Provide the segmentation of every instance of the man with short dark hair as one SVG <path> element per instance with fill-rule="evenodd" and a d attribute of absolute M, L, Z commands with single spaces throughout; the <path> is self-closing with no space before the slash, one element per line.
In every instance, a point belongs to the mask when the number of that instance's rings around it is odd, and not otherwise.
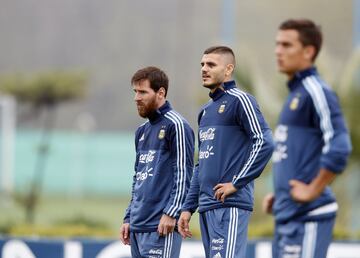
<path fill-rule="evenodd" d="M 214 46 L 205 50 L 201 61 L 203 86 L 209 89 L 211 100 L 202 108 L 198 117 L 199 130 L 198 134 L 199 140 L 199 163 L 194 172 L 190 188 L 178 224 L 179 231 L 184 238 L 192 235 L 189 229 L 189 222 L 192 214 L 199 207 L 202 240 L 207 258 L 245 258 L 247 237 L 247 228 L 253 205 L 254 179 L 260 175 L 271 156 L 273 149 L 273 144 L 270 130 L 262 115 L 254 97 L 238 89 L 232 77 L 235 66 L 235 57 L 233 51 L 227 46 Z"/>
<path fill-rule="evenodd" d="M 175 229 L 176 221 L 179 216 L 190 182 L 193 166 L 194 144 L 194 134 L 188 123 L 180 114 L 173 110 L 166 98 L 168 87 L 168 78 L 164 72 L 156 67 L 146 67 L 136 72 L 130 80 L 135 93 L 135 100 L 140 117 L 148 119 L 144 124 L 140 125 L 135 134 L 136 157 L 131 200 L 126 212 L 120 231 L 120 240 L 125 244 L 131 245 L 132 258 L 155 257 L 174 258 L 179 257 L 181 244 L 181 236 Z"/>
<path fill-rule="evenodd" d="M 275 194 L 269 194 L 264 198 L 263 207 L 264 211 L 275 214 L 275 232 L 273 244 L 273 258 L 293 257 L 314 258 L 325 258 L 332 236 L 332 232 L 338 207 L 332 192 L 328 186 L 338 174 L 344 170 L 351 147 L 349 136 L 336 95 L 320 77 L 314 65 L 315 60 L 321 48 L 322 36 L 320 28 L 310 20 L 304 19 L 290 19 L 280 25 L 276 38 L 276 46 L 275 51 L 279 71 L 288 77 L 289 94 L 284 104 L 274 136 L 276 146 L 273 156 L 273 170 Z"/>

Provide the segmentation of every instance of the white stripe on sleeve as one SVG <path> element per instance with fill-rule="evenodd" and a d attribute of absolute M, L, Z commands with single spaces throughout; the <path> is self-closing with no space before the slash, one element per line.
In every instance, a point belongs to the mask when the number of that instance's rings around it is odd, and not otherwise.
<path fill-rule="evenodd" d="M 249 158 L 242 169 L 239 173 L 235 180 L 235 183 L 239 179 L 245 176 L 250 169 L 252 165 L 256 159 L 260 151 L 263 144 L 264 140 L 260 125 L 258 120 L 253 106 L 248 96 L 243 92 L 238 89 L 232 89 L 227 92 L 231 95 L 237 97 L 240 101 L 243 107 L 250 126 L 250 129 L 257 139 L 253 145 L 251 153 Z"/>
<path fill-rule="evenodd" d="M 308 91 L 313 101 L 316 110 L 320 118 L 320 126 L 323 133 L 323 138 L 325 144 L 322 151 L 325 153 L 329 150 L 330 146 L 330 139 L 334 136 L 334 131 L 333 127 L 331 123 L 331 116 L 329 107 L 321 84 L 313 75 L 304 79 L 303 81 L 305 89 Z"/>
<path fill-rule="evenodd" d="M 166 117 L 174 123 L 176 132 L 176 139 L 177 157 L 176 164 L 178 172 L 176 180 L 176 191 L 173 203 L 170 207 L 169 212 L 168 212 L 170 216 L 175 216 L 179 210 L 184 198 L 185 193 L 186 179 L 186 150 L 185 135 L 184 124 L 181 118 L 175 111 L 170 111 L 165 114 L 165 118 Z"/>

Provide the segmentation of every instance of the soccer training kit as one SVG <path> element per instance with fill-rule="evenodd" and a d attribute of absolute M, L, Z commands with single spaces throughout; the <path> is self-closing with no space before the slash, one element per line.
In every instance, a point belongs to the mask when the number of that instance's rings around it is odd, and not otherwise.
<path fill-rule="evenodd" d="M 344 169 L 351 147 L 349 137 L 336 95 L 319 76 L 315 67 L 297 73 L 288 84 L 290 92 L 281 112 L 277 127 L 274 135 L 276 146 L 273 156 L 273 170 L 275 194 L 275 201 L 273 207 L 273 211 L 276 223 L 275 236 L 273 248 L 274 252 L 274 258 L 289 256 L 294 257 L 319 258 L 326 257 L 326 251 L 331 240 L 331 234 L 338 206 L 330 188 L 326 187 L 322 194 L 312 202 L 304 203 L 295 202 L 290 195 L 290 189 L 289 180 L 294 179 L 299 180 L 308 184 L 317 176 L 320 169 L 324 168 L 338 174 Z M 325 232 L 329 234 L 318 243 L 319 235 Z"/>
<path fill-rule="evenodd" d="M 201 226 L 201 231 L 204 243 L 206 257 L 243 257 L 246 245 L 238 244 L 246 242 L 248 220 L 253 207 L 253 180 L 261 174 L 271 155 L 273 146 L 271 131 L 265 121 L 254 98 L 248 94 L 237 89 L 234 80 L 222 84 L 223 89 L 218 88 L 210 94 L 211 100 L 202 109 L 198 117 L 199 129 L 199 165 L 195 168 L 190 188 L 183 210 L 193 212 L 199 207 Z M 238 191 L 227 197 L 223 203 L 215 199 L 213 187 L 219 183 L 229 183 L 231 181 Z M 216 228 L 221 231 L 214 230 L 213 225 L 223 225 Z"/>
<path fill-rule="evenodd" d="M 157 237 L 157 229 L 162 215 L 165 214 L 174 218 L 178 218 L 180 210 L 184 201 L 190 182 L 193 166 L 194 144 L 194 134 L 187 121 L 171 108 L 168 101 L 163 106 L 149 117 L 149 120 L 138 128 L 135 135 L 136 154 L 135 169 L 135 174 L 133 178 L 132 194 L 130 203 L 125 213 L 124 223 L 130 223 L 131 241 L 138 241 L 134 245 L 131 243 L 133 257 L 141 257 L 138 253 L 145 253 L 154 252 L 151 257 L 178 257 L 179 253 L 176 254 L 171 248 L 175 250 L 180 250 L 181 238 L 178 232 L 162 238 Z M 142 249 L 136 250 L 140 243 Z M 142 234 L 152 232 L 156 234 Z M 141 243 L 146 242 L 146 246 Z"/>
<path fill-rule="evenodd" d="M 136 232 L 138 233 L 130 232 L 131 249 L 132 257 L 141 258 L 174 258 L 179 257 L 181 246 L 182 239 L 181 235 L 177 232 L 173 232 L 165 236 L 161 236 L 156 232 Z"/>

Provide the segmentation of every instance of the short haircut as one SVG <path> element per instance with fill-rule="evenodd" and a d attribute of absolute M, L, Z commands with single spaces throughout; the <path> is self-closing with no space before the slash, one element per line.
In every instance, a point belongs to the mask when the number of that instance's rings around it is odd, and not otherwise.
<path fill-rule="evenodd" d="M 165 88 L 165 97 L 166 97 L 168 89 L 169 80 L 165 72 L 158 68 L 153 66 L 149 66 L 139 70 L 135 73 L 131 79 L 131 84 L 134 85 L 134 84 L 144 80 L 149 80 L 150 84 L 150 87 L 156 92 L 161 88 Z"/>
<path fill-rule="evenodd" d="M 299 39 L 303 46 L 313 46 L 315 49 L 315 53 L 313 57 L 312 56 L 312 61 L 316 61 L 315 60 L 319 53 L 321 49 L 322 43 L 322 36 L 321 27 L 317 25 L 312 21 L 308 19 L 289 19 L 280 24 L 279 29 L 282 30 L 296 30 L 299 34 Z"/>
<path fill-rule="evenodd" d="M 203 54 L 209 54 L 213 53 L 218 54 L 227 54 L 232 56 L 234 66 L 236 65 L 235 62 L 235 57 L 234 53 L 232 49 L 226 46 L 213 46 L 206 49 Z"/>

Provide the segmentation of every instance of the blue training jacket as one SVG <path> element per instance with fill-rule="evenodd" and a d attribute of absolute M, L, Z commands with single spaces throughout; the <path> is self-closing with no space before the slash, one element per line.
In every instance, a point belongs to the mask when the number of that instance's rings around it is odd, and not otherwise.
<path fill-rule="evenodd" d="M 130 223 L 130 231 L 135 232 L 149 232 L 156 231 L 162 214 L 166 214 L 174 218 L 178 217 L 187 192 L 189 187 L 193 168 L 194 144 L 194 133 L 188 123 L 184 118 L 171 108 L 168 101 L 148 119 L 149 120 L 138 128 L 135 134 L 136 157 L 135 166 L 135 174 L 133 178 L 132 195 L 130 203 L 125 213 L 124 223 Z"/>
<path fill-rule="evenodd" d="M 315 201 L 303 204 L 293 201 L 290 195 L 289 180 L 294 179 L 309 183 L 317 176 L 320 169 L 325 168 L 335 173 L 339 173 L 344 169 L 351 150 L 351 145 L 349 137 L 336 95 L 319 76 L 314 66 L 296 74 L 292 80 L 288 82 L 290 92 L 281 112 L 277 128 L 274 135 L 276 146 L 273 156 L 273 170 L 275 194 L 275 202 L 273 208 L 275 219 L 279 224 L 292 220 L 308 221 L 334 217 L 338 207 L 333 194 L 328 186 Z"/>
<path fill-rule="evenodd" d="M 210 94 L 211 100 L 201 110 L 198 121 L 199 125 L 199 163 L 194 172 L 189 192 L 182 210 L 194 212 L 199 206 L 199 212 L 203 212 L 208 210 L 225 207 L 237 207 L 251 211 L 253 207 L 253 180 L 260 175 L 271 156 L 273 149 L 273 144 L 271 132 L 261 113 L 254 97 L 237 89 L 234 81 L 230 81 L 223 84 L 223 90 L 219 88 L 214 93 Z M 238 190 L 238 191 L 226 198 L 224 203 L 215 199 L 213 187 L 219 183 L 226 183 L 231 181 Z"/>

